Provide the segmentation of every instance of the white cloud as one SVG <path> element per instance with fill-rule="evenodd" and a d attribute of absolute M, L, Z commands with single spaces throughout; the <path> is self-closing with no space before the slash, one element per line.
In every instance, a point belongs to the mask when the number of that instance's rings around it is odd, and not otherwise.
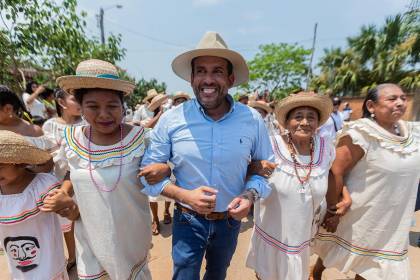
<path fill-rule="evenodd" d="M 221 3 L 225 0 L 192 0 L 193 5 L 196 6 L 213 6 Z"/>

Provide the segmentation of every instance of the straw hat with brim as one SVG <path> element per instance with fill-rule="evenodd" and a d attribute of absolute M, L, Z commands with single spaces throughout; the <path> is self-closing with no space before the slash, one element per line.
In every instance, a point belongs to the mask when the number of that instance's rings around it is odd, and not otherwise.
<path fill-rule="evenodd" d="M 300 92 L 296 94 L 292 94 L 278 102 L 275 108 L 275 112 L 277 120 L 285 128 L 287 114 L 292 110 L 299 107 L 311 107 L 315 109 L 319 112 L 320 119 L 319 120 L 319 126 L 325 123 L 328 119 L 333 109 L 332 103 L 329 97 L 325 96 L 319 95 L 313 92 Z"/>
<path fill-rule="evenodd" d="M 161 94 L 159 94 L 153 98 L 147 109 L 152 112 L 158 108 L 168 99 L 167 95 Z"/>
<path fill-rule="evenodd" d="M 143 104 L 144 103 L 148 101 L 151 100 L 156 96 L 158 95 L 158 91 L 157 93 L 156 89 L 153 88 L 153 89 L 148 90 L 146 96 L 143 100 Z"/>
<path fill-rule="evenodd" d="M 91 89 L 96 88 L 113 90 L 123 92 L 125 96 L 132 93 L 135 87 L 134 83 L 119 78 L 117 68 L 111 63 L 105 61 L 94 59 L 90 59 L 79 63 L 76 69 L 76 75 L 64 76 L 58 78 L 57 83 L 62 89 L 70 94 L 74 94 L 74 90 L 81 89 Z"/>
<path fill-rule="evenodd" d="M 269 105 L 269 104 L 263 101 L 249 101 L 248 104 L 249 107 L 255 108 L 259 108 L 267 112 L 267 113 L 271 113 L 272 112 L 272 108 Z"/>
<path fill-rule="evenodd" d="M 247 82 L 249 77 L 249 71 L 245 59 L 238 53 L 229 49 L 224 41 L 218 33 L 214 32 L 207 32 L 194 50 L 188 51 L 176 57 L 172 63 L 172 68 L 175 74 L 181 78 L 189 82 L 191 81 L 191 75 L 192 71 L 191 62 L 193 59 L 201 56 L 211 56 L 220 57 L 226 59 L 232 63 L 235 80 L 233 86 L 237 86 Z"/>
<path fill-rule="evenodd" d="M 22 136 L 11 131 L 1 130 L 0 133 L 0 163 L 13 164 L 27 164 L 34 165 L 43 164 L 50 160 L 51 156 L 48 152 L 43 150 L 36 147 L 30 143 Z"/>
<path fill-rule="evenodd" d="M 185 98 L 186 100 L 190 100 L 191 98 L 189 94 L 185 92 L 179 91 L 177 93 L 176 91 L 172 97 L 172 101 L 173 99 L 174 101 L 179 98 Z"/>

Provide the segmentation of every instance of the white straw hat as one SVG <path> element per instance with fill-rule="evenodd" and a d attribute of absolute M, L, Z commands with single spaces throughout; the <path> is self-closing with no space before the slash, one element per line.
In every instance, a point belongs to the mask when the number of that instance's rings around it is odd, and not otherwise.
<path fill-rule="evenodd" d="M 152 112 L 161 106 L 168 98 L 168 96 L 163 94 L 158 94 L 158 95 L 154 97 L 148 106 L 148 108 L 147 109 Z"/>
<path fill-rule="evenodd" d="M 272 109 L 269 104 L 263 101 L 259 100 L 260 101 L 249 101 L 247 105 L 253 108 L 259 108 L 267 112 L 267 113 L 271 113 L 272 111 Z"/>
<path fill-rule="evenodd" d="M 43 150 L 36 147 L 30 143 L 21 135 L 10 131 L 4 130 L 0 130 L 0 163 L 15 164 L 27 164 L 36 165 L 45 163 L 51 159 L 51 155 L 46 151 Z"/>
<path fill-rule="evenodd" d="M 181 91 L 178 91 L 174 93 L 171 98 L 172 98 L 173 102 L 174 101 L 179 98 L 185 98 L 186 100 L 190 100 L 191 98 L 189 94 L 185 92 Z"/>
<path fill-rule="evenodd" d="M 76 69 L 76 75 L 62 76 L 57 79 L 57 83 L 62 89 L 70 94 L 74 94 L 74 90 L 86 88 L 86 89 L 93 88 L 109 89 L 123 92 L 125 96 L 132 93 L 135 87 L 134 83 L 120 79 L 117 68 L 112 64 L 108 62 L 96 59 L 89 59 L 91 60 L 86 60 L 79 63 Z"/>
<path fill-rule="evenodd" d="M 143 100 L 143 104 L 144 103 L 152 99 L 159 94 L 156 90 L 156 89 L 153 88 L 153 89 L 148 90 L 146 96 Z"/>
<path fill-rule="evenodd" d="M 203 37 L 195 49 L 181 54 L 174 59 L 172 63 L 172 68 L 175 74 L 186 81 L 190 82 L 192 69 L 191 65 L 191 61 L 195 58 L 202 56 L 212 56 L 224 58 L 231 62 L 233 66 L 233 71 L 235 78 L 233 86 L 237 86 L 247 82 L 249 77 L 249 71 L 245 59 L 238 53 L 228 49 L 228 47 L 220 35 L 215 32 L 208 31 Z"/>
<path fill-rule="evenodd" d="M 275 114 L 277 119 L 281 126 L 285 127 L 286 119 L 288 113 L 292 110 L 299 107 L 312 107 L 318 111 L 320 116 L 318 124 L 320 126 L 325 123 L 328 119 L 333 109 L 333 106 L 330 98 L 329 97 L 317 94 L 314 92 L 300 92 L 295 94 L 292 94 L 278 102 L 275 108 Z"/>

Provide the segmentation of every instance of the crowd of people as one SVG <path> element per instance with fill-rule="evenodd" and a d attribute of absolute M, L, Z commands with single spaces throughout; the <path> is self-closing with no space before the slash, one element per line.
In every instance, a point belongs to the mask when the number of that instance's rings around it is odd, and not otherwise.
<path fill-rule="evenodd" d="M 224 280 L 237 244 L 242 219 L 253 211 L 254 225 L 246 262 L 260 280 L 320 280 L 325 268 L 333 267 L 345 272 L 354 271 L 357 279 L 380 280 L 409 280 L 410 276 L 407 249 L 420 176 L 420 124 L 401 120 L 407 108 L 407 96 L 397 84 L 381 84 L 370 90 L 363 103 L 363 118 L 349 122 L 352 111 L 347 103 L 340 112 L 340 99 L 306 91 L 296 92 L 279 101 L 270 102 L 267 91 L 257 96 L 243 94 L 236 103 L 228 90 L 248 81 L 249 72 L 244 57 L 229 48 L 218 33 L 207 32 L 196 48 L 177 56 L 172 63 L 174 73 L 191 84 L 194 98 L 182 91 L 169 96 L 151 89 L 132 114 L 127 114 L 124 98 L 132 93 L 135 85 L 120 78 L 116 67 L 109 62 L 93 59 L 80 62 L 73 75 L 58 77 L 58 89 L 53 91 L 33 82 L 29 83 L 21 98 L 6 86 L 0 86 L 0 245 L 7 256 L 11 277 L 15 279 L 68 279 L 67 271 L 77 265 L 78 279 L 151 279 L 148 258 L 152 237 L 160 232 L 157 201 L 165 200 L 164 223 L 172 223 L 173 280 L 199 280 L 202 263 L 206 258 L 204 280 Z M 309 258 L 314 251 L 319 257 L 315 267 L 309 268 Z M 68 253 L 66 260 L 63 245 L 63 233 Z M 170 203 L 174 203 L 173 217 L 170 212 Z"/>

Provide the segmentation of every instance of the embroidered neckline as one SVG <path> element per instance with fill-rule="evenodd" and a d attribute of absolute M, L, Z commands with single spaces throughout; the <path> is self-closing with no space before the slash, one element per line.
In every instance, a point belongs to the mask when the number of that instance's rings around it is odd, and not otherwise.
<path fill-rule="evenodd" d="M 111 148 L 99 149 L 90 149 L 91 162 L 96 163 L 101 162 L 112 159 L 119 159 L 122 151 L 124 158 L 128 157 L 135 151 L 141 147 L 145 148 L 144 147 L 145 128 L 140 127 L 140 129 L 134 133 L 135 128 L 132 129 L 123 140 L 123 144 L 122 146 L 117 143 L 113 145 L 103 147 L 109 147 Z M 83 126 L 73 127 L 67 127 L 65 130 L 64 136 L 69 147 L 77 156 L 86 161 L 90 160 L 89 159 L 89 148 L 83 145 L 76 135 L 77 129 L 80 129 L 80 133 L 82 133 L 84 137 L 81 141 L 87 141 L 83 133 Z M 92 146 L 102 147 L 97 145 L 93 144 Z M 129 139 L 128 142 L 124 143 L 126 139 Z M 134 135 L 131 137 L 132 133 Z"/>
<path fill-rule="evenodd" d="M 323 137 L 314 137 L 315 152 L 316 151 L 318 150 L 317 156 L 316 154 L 317 159 L 312 165 L 310 164 L 298 163 L 297 168 L 304 169 L 315 168 L 320 167 L 324 159 L 324 157 L 325 141 Z M 282 164 L 287 164 L 294 167 L 294 163 L 291 159 L 289 155 L 285 155 L 282 151 L 281 147 L 283 147 L 283 145 L 278 143 L 280 142 L 283 143 L 283 139 L 277 140 L 275 136 L 271 137 L 272 145 L 273 146 L 276 157 L 281 160 Z M 281 135 L 277 135 L 277 137 L 281 137 Z"/>
<path fill-rule="evenodd" d="M 60 187 L 61 186 L 61 182 L 57 182 L 52 185 L 48 187 L 46 191 L 43 192 L 35 202 L 35 206 L 31 209 L 25 210 L 18 214 L 10 216 L 0 216 L 0 224 L 7 225 L 13 224 L 25 221 L 26 220 L 39 214 L 40 213 L 39 206 L 40 208 L 43 204 L 43 199 L 44 201 L 46 195 L 51 191 Z"/>

